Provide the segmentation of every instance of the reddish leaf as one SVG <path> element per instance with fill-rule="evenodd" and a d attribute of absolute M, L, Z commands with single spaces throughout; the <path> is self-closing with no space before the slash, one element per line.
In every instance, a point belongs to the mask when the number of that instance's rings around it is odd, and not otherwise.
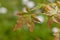
<path fill-rule="evenodd" d="M 26 17 L 23 16 L 19 17 L 15 26 L 13 30 L 16 31 L 17 28 L 20 28 L 24 26 L 27 22 L 26 23 L 25 18 Z"/>
<path fill-rule="evenodd" d="M 32 22 L 28 22 L 28 25 L 30 32 L 33 32 L 34 28 L 34 23 Z"/>
<path fill-rule="evenodd" d="M 48 20 L 48 26 L 50 29 L 52 22 L 53 22 L 51 17 L 49 17 Z"/>

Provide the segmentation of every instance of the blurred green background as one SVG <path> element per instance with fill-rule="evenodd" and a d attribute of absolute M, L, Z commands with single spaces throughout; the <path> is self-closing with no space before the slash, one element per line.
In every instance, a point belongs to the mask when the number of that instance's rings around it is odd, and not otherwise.
<path fill-rule="evenodd" d="M 39 24 L 40 23 L 34 23 L 36 24 L 34 30 L 35 31 L 31 33 L 31 31 L 30 33 L 27 27 L 24 27 L 14 32 L 13 29 L 13 28 L 15 25 L 18 18 L 16 18 L 18 17 L 14 15 L 14 12 L 19 10 L 23 10 L 21 9 L 25 6 L 22 5 L 22 0 L 0 0 L 0 8 L 3 7 L 7 8 L 7 13 L 3 14 L 5 13 L 0 13 L 0 40 L 36 40 L 37 37 L 41 39 L 42 40 L 53 40 L 54 38 L 52 30 L 53 27 L 57 27 L 60 28 L 60 25 L 56 24 L 57 23 L 52 23 L 51 28 L 48 28 L 47 23 L 48 18 L 47 17 L 46 15 L 42 15 L 44 18 L 45 19 L 44 22 Z M 33 0 L 36 4 L 40 3 L 49 2 L 47 0 Z"/>

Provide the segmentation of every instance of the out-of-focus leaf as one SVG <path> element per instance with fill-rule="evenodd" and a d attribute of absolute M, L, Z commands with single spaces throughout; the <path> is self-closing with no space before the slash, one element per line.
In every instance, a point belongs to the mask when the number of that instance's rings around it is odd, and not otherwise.
<path fill-rule="evenodd" d="M 53 21 L 51 17 L 48 17 L 48 27 L 50 28 Z"/>
<path fill-rule="evenodd" d="M 59 19 L 56 17 L 54 17 L 53 20 L 55 22 L 58 24 L 60 24 L 60 19 Z"/>
<path fill-rule="evenodd" d="M 32 19 L 37 22 L 41 22 L 40 21 L 37 17 L 37 15 L 32 15 Z"/>

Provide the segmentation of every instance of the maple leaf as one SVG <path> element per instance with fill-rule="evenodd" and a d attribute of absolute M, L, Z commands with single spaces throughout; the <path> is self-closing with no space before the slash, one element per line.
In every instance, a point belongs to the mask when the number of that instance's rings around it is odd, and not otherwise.
<path fill-rule="evenodd" d="M 27 25 L 31 33 L 32 32 L 33 32 L 35 24 L 34 26 L 34 24 L 35 20 L 36 22 L 40 22 L 41 21 L 37 18 L 37 14 L 33 13 L 28 14 L 30 13 L 19 12 L 21 13 L 17 13 L 18 16 L 19 14 L 17 22 L 13 30 L 16 31 L 17 28 L 20 28 L 24 26 L 25 25 Z"/>
<path fill-rule="evenodd" d="M 35 21 L 36 22 L 39 22 L 40 24 L 40 20 L 36 17 L 40 14 L 38 14 L 31 12 L 42 7 L 43 6 L 45 5 L 43 4 L 40 5 L 39 3 L 39 5 L 33 8 L 34 9 L 28 9 L 30 8 L 26 7 L 26 11 L 28 11 L 26 13 L 22 11 L 23 12 L 19 12 L 15 15 L 18 15 L 19 19 L 18 17 L 17 22 L 14 28 L 13 27 L 13 31 L 15 31 L 19 28 L 24 27 L 22 26 L 27 25 L 31 33 L 32 32 L 33 32 L 35 24 L 34 26 Z"/>

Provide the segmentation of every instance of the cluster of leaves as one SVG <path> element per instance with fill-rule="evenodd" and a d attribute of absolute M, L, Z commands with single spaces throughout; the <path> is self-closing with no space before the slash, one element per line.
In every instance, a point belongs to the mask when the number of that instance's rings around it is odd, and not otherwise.
<path fill-rule="evenodd" d="M 40 13 L 39 14 L 32 12 L 33 11 L 37 9 L 39 9 L 43 7 L 43 10 L 42 11 L 44 10 L 44 12 L 42 12 L 41 13 L 47 15 L 49 19 L 48 20 L 48 26 L 50 27 L 52 22 L 57 22 L 55 23 L 60 24 L 59 18 L 60 20 L 59 16 L 60 18 L 60 11 L 58 5 L 59 7 L 60 3 L 59 1 L 56 1 L 56 3 L 43 4 L 37 5 L 39 6 L 32 8 L 34 9 L 29 10 L 29 8 L 26 8 L 27 13 L 21 12 L 16 14 L 20 15 L 19 16 L 19 18 L 15 27 L 14 30 L 18 27 L 21 27 L 25 25 L 26 23 L 28 25 L 30 29 L 28 29 L 32 32 L 34 28 L 34 24 L 33 21 L 40 22 L 40 21 L 37 17 Z M 21 22 L 20 23 L 20 21 L 21 21 Z"/>

